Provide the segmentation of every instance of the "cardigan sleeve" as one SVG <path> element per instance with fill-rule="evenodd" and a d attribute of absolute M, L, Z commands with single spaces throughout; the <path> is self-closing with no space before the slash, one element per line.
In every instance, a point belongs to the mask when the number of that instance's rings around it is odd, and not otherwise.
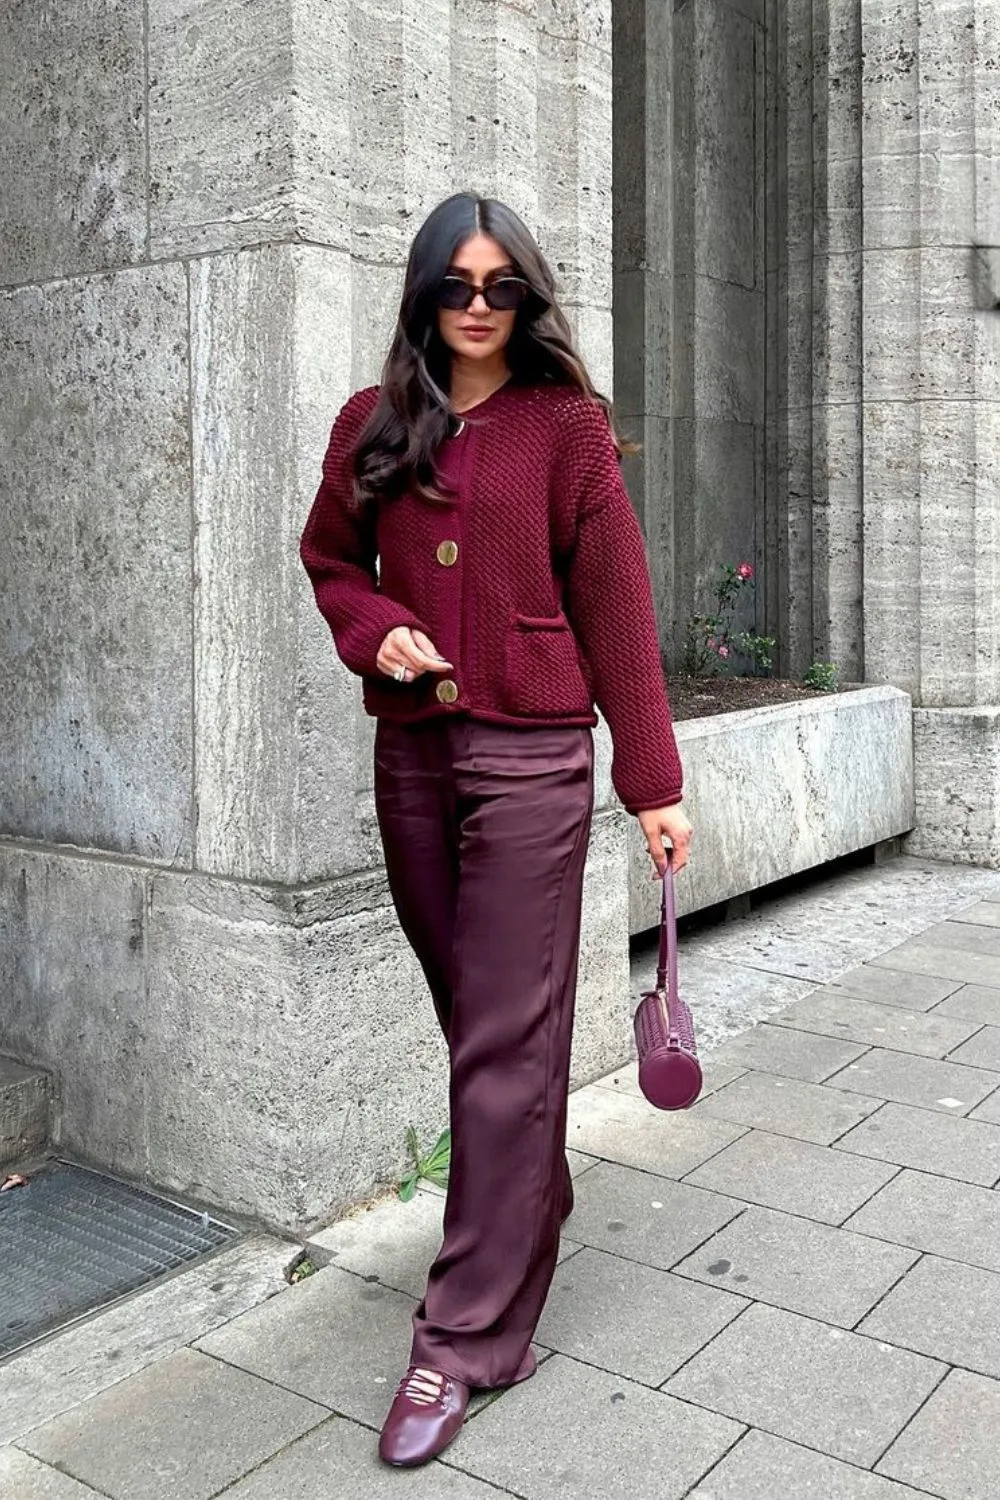
<path fill-rule="evenodd" d="M 597 704 L 608 723 L 613 743 L 612 780 L 622 802 L 631 814 L 674 804 L 682 799 L 683 775 L 662 667 L 652 590 L 643 534 L 621 476 L 618 455 L 602 408 L 589 402 L 570 424 L 564 473 L 575 494 L 576 534 L 566 573 L 566 609 L 592 673 Z"/>
<path fill-rule="evenodd" d="M 388 632 L 400 626 L 423 629 L 420 619 L 379 591 L 374 516 L 359 510 L 352 499 L 353 456 L 360 434 L 377 401 L 377 388 L 369 388 L 352 395 L 335 420 L 322 466 L 322 477 L 300 541 L 300 557 L 314 589 L 317 605 L 330 627 L 338 655 L 349 669 L 362 677 L 378 675 L 377 654 Z"/>

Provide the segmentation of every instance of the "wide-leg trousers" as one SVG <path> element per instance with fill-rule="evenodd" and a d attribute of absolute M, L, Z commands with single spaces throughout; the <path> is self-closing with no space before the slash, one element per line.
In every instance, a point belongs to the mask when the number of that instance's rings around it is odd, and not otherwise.
<path fill-rule="evenodd" d="M 567 1093 L 579 947 L 582 886 L 593 804 L 593 741 L 590 729 L 570 727 L 507 727 L 458 718 L 407 724 L 379 721 L 375 753 L 376 803 L 391 891 L 402 927 L 422 966 L 449 1049 L 452 1152 L 443 1241 L 414 1320 L 411 1363 L 439 1370 L 476 1387 L 509 1385 L 526 1372 L 526 1355 L 555 1270 L 561 1221 L 571 1200 L 565 1156 Z"/>

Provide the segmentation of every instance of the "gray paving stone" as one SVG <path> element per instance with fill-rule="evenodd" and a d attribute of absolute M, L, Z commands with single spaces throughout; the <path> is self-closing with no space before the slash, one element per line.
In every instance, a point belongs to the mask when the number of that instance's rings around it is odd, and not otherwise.
<path fill-rule="evenodd" d="M 995 1272 L 926 1255 L 864 1320 L 858 1331 L 988 1376 L 1000 1377 L 1000 1276 Z"/>
<path fill-rule="evenodd" d="M 1000 1272 L 1000 1194 L 991 1189 L 917 1171 L 904 1170 L 848 1220 L 846 1228 L 925 1252 Z"/>
<path fill-rule="evenodd" d="M 946 1500 L 991 1500 L 1000 1493 L 1000 1444 L 996 1441 L 1000 1425 L 1000 1383 L 956 1369 L 947 1378 L 878 1464 L 878 1472 L 909 1483 Z"/>
<path fill-rule="evenodd" d="M 888 1164 L 854 1157 L 806 1142 L 761 1131 L 751 1131 L 687 1177 L 685 1183 L 741 1197 L 745 1200 L 831 1224 L 840 1224 L 894 1176 L 898 1169 Z"/>
<path fill-rule="evenodd" d="M 488 1484 L 435 1462 L 402 1475 L 377 1460 L 377 1435 L 343 1418 L 333 1417 L 226 1491 L 220 1500 L 335 1500 L 398 1500 L 401 1488 L 418 1500 L 496 1500 L 499 1492 Z"/>
<path fill-rule="evenodd" d="M 961 981 L 932 975 L 915 975 L 896 972 L 867 964 L 863 964 L 836 977 L 832 984 L 824 987 L 824 993 L 836 992 L 850 995 L 884 1005 L 897 1006 L 910 1011 L 925 1012 L 959 987 Z"/>
<path fill-rule="evenodd" d="M 861 1124 L 836 1143 L 836 1148 L 908 1167 L 991 1187 L 1000 1179 L 1000 1128 L 990 1124 L 889 1102 L 875 1115 Z"/>
<path fill-rule="evenodd" d="M 369 1425 L 381 1426 L 397 1382 L 407 1366 L 414 1300 L 330 1265 L 198 1342 L 198 1348 Z"/>
<path fill-rule="evenodd" d="M 322 1406 L 185 1347 L 23 1436 L 19 1446 L 117 1500 L 163 1500 L 166 1495 L 183 1495 L 186 1500 L 205 1500 L 330 1415 Z"/>
<path fill-rule="evenodd" d="M 423 1294 L 428 1270 L 441 1245 L 444 1198 L 419 1190 L 408 1204 L 394 1198 L 340 1221 L 312 1236 L 306 1243 L 306 1248 L 318 1265 L 332 1264 L 363 1276 L 376 1277 L 381 1284 L 419 1299 Z"/>
<path fill-rule="evenodd" d="M 944 1015 L 975 1022 L 981 1025 L 1000 1026 L 1000 987 L 995 989 L 974 985 L 964 985 L 935 1008 L 935 1014 Z"/>
<path fill-rule="evenodd" d="M 932 1360 L 775 1308 L 757 1304 L 748 1310 L 666 1384 L 665 1390 L 695 1403 L 863 1467 L 871 1466 L 937 1383 L 946 1368 Z"/>
<path fill-rule="evenodd" d="M 775 1075 L 787 1076 L 819 1084 L 851 1061 L 863 1055 L 865 1047 L 802 1031 L 761 1023 L 718 1048 L 717 1056 L 734 1065 L 734 1069 L 753 1069 Z"/>
<path fill-rule="evenodd" d="M 752 1071 L 745 1075 L 697 1107 L 698 1113 L 716 1116 L 736 1123 L 825 1145 L 830 1143 L 878 1108 L 880 1101 L 830 1087 Z"/>
<path fill-rule="evenodd" d="M 611 1162 L 602 1162 L 580 1183 L 569 1228 L 574 1240 L 666 1271 L 744 1209 L 742 1202 Z"/>
<path fill-rule="evenodd" d="M 744 1133 L 741 1128 L 695 1110 L 668 1114 L 657 1110 L 645 1100 L 591 1085 L 572 1094 L 569 1103 L 568 1141 L 577 1150 L 670 1178 L 680 1178 Z"/>
<path fill-rule="evenodd" d="M 835 1037 L 855 1042 L 932 1057 L 942 1057 L 969 1037 L 976 1029 L 972 1023 L 938 1015 L 937 1011 L 926 1014 L 878 1004 L 823 990 L 795 1003 L 772 1018 L 774 1024 Z"/>
<path fill-rule="evenodd" d="M 509 1391 L 467 1426 L 452 1453 L 463 1469 L 530 1500 L 549 1500 L 556 1494 L 572 1500 L 601 1496 L 601 1500 L 679 1500 L 737 1439 L 743 1429 L 735 1423 L 616 1376 L 557 1355 L 546 1362 L 533 1379 Z"/>
<path fill-rule="evenodd" d="M 915 1105 L 959 1116 L 967 1114 L 1000 1086 L 1000 1072 L 989 1072 L 948 1060 L 940 1060 L 875 1047 L 828 1080 L 831 1086 L 857 1091 L 867 1096 Z"/>
<path fill-rule="evenodd" d="M 927 1500 L 924 1493 L 758 1430 L 748 1431 L 736 1446 L 691 1494 L 690 1500 L 791 1500 Z"/>
<path fill-rule="evenodd" d="M 93 1500 L 97 1492 L 15 1447 L 0 1447 L 0 1495 L 6 1500 Z"/>
<path fill-rule="evenodd" d="M 974 1120 L 1000 1125 L 1000 1093 L 992 1096 L 976 1108 L 969 1117 Z"/>
<path fill-rule="evenodd" d="M 869 961 L 876 966 L 922 975 L 934 975 L 965 983 L 1000 987 L 1000 958 L 990 954 L 966 952 L 916 938 L 885 954 Z"/>
<path fill-rule="evenodd" d="M 30 1348 L 0 1368 L 0 1442 L 6 1441 L 92 1396 L 262 1302 L 289 1289 L 284 1273 L 296 1250 L 290 1242 L 266 1235 L 253 1235 L 174 1276 Z"/>
<path fill-rule="evenodd" d="M 541 1345 L 650 1386 L 658 1386 L 748 1305 L 733 1286 L 727 1290 L 698 1286 L 671 1274 L 587 1247 L 557 1272 L 537 1332 Z"/>
<path fill-rule="evenodd" d="M 928 944 L 938 944 L 947 949 L 1000 957 L 1000 924 L 976 922 L 969 922 L 957 915 L 952 918 L 937 924 L 920 934 L 920 942 Z M 991 903 L 991 910 L 998 910 L 996 906 Z"/>
<path fill-rule="evenodd" d="M 851 1329 L 918 1259 L 918 1252 L 764 1208 L 754 1206 L 733 1223 L 727 1226 L 676 1268 L 676 1275 L 692 1277 L 711 1286 L 723 1287 L 747 1297 Z"/>
<path fill-rule="evenodd" d="M 1000 1073 L 1000 1027 L 985 1026 L 974 1036 L 954 1050 L 950 1055 L 949 1061 L 985 1068 L 991 1068 Z"/>
<path fill-rule="evenodd" d="M 987 927 L 1000 928 L 1000 903 L 987 901 L 983 901 L 974 906 L 955 914 L 955 920 L 964 923 L 980 924 Z"/>

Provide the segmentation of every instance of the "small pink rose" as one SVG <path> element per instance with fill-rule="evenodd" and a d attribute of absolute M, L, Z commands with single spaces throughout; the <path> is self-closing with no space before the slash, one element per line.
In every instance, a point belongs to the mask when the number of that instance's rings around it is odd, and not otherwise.
<path fill-rule="evenodd" d="M 746 580 L 752 579 L 754 575 L 754 571 L 752 565 L 746 562 L 742 562 L 739 566 L 737 570 L 739 578 Z"/>
<path fill-rule="evenodd" d="M 718 654 L 724 658 L 728 658 L 729 654 L 729 647 L 725 645 L 718 646 Z"/>

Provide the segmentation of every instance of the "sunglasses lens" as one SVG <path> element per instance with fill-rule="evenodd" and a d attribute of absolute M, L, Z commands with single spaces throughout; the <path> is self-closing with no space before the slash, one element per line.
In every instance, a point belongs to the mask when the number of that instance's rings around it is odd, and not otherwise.
<path fill-rule="evenodd" d="M 473 297 L 472 290 L 463 279 L 456 277 L 446 277 L 441 283 L 438 291 L 437 298 L 439 307 L 450 310 L 464 310 L 470 305 Z"/>
<path fill-rule="evenodd" d="M 523 280 L 512 278 L 503 278 L 491 284 L 487 290 L 487 301 L 494 310 L 513 310 L 521 304 L 528 292 L 528 286 Z"/>

